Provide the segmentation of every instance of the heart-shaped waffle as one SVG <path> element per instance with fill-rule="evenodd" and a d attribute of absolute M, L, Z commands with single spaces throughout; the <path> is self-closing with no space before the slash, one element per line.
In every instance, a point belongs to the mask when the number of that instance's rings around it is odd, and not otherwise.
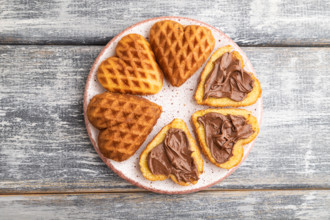
<path fill-rule="evenodd" d="M 226 53 L 232 52 L 234 60 L 238 60 L 243 69 L 245 65 L 243 58 L 237 50 L 236 52 L 231 45 L 227 45 L 218 49 L 214 52 L 205 66 L 201 74 L 200 81 L 196 90 L 195 97 L 197 104 L 201 104 L 206 105 L 217 107 L 223 107 L 230 106 L 235 107 L 246 106 L 254 104 L 258 100 L 261 95 L 262 91 L 260 83 L 258 79 L 253 74 L 249 73 L 254 81 L 253 89 L 247 95 L 242 101 L 236 101 L 231 99 L 227 97 L 221 98 L 212 97 L 208 97 L 204 100 L 205 92 L 205 85 L 208 78 L 215 67 L 215 61 L 222 57 Z M 235 88 L 231 87 L 231 91 L 235 92 Z M 228 82 L 234 79 L 229 78 Z M 234 70 L 237 71 L 237 69 Z"/>
<path fill-rule="evenodd" d="M 163 175 L 159 174 L 153 174 L 149 167 L 147 162 L 150 152 L 156 147 L 163 142 L 166 136 L 170 129 L 178 129 L 184 132 L 186 136 L 189 143 L 188 144 L 189 149 L 191 152 L 191 156 L 194 162 L 192 162 L 196 165 L 198 172 L 198 176 L 202 174 L 203 170 L 204 163 L 200 153 L 200 151 L 194 139 L 190 133 L 185 122 L 181 119 L 174 119 L 171 123 L 162 128 L 161 130 L 146 147 L 142 153 L 141 152 L 139 163 L 141 171 L 144 177 L 149 180 L 153 181 L 160 180 L 164 180 L 170 177 L 174 182 L 180 185 L 186 186 L 192 184 L 196 184 L 198 180 L 194 180 L 186 182 L 177 178 L 173 173 L 168 176 Z M 173 169 L 179 169 L 183 162 L 182 159 L 185 160 L 184 158 L 180 158 L 176 162 L 177 164 L 173 163 Z M 174 154 L 180 157 L 184 151 L 183 146 L 181 146 L 180 152 Z M 189 169 L 181 169 L 181 173 L 183 174 L 187 172 L 189 173 Z M 162 155 L 157 153 L 160 158 Z"/>
<path fill-rule="evenodd" d="M 162 111 L 162 107 L 146 99 L 131 95 L 106 92 L 105 93 L 99 94 L 93 97 L 90 102 L 87 109 L 87 115 L 90 122 L 93 126 L 101 130 L 98 139 L 98 145 L 100 150 L 105 157 L 118 161 L 122 161 L 127 159 L 135 153 L 145 140 L 158 120 Z"/>
<path fill-rule="evenodd" d="M 249 143 L 255 139 L 259 132 L 259 125 L 257 120 L 252 114 L 252 113 L 244 109 L 207 109 L 205 110 L 201 110 L 196 112 L 192 115 L 192 119 L 195 129 L 202 151 L 208 158 L 212 163 L 219 167 L 226 169 L 230 169 L 239 164 L 242 159 L 244 154 L 244 150 L 243 146 Z M 198 118 L 203 116 L 208 113 L 218 113 L 227 116 L 225 115 L 241 116 L 245 118 L 247 124 L 250 124 L 253 132 L 249 137 L 242 139 L 238 139 L 231 150 L 231 155 L 227 161 L 222 163 L 218 163 L 212 154 L 211 150 L 207 144 L 206 136 L 206 132 L 205 128 L 203 124 L 199 122 Z M 216 119 L 213 123 L 216 123 Z"/>
<path fill-rule="evenodd" d="M 175 21 L 167 20 L 157 22 L 153 25 L 150 31 L 150 44 L 156 56 L 156 58 L 161 68 L 168 79 L 173 86 L 180 86 L 202 66 L 214 49 L 215 41 L 211 31 L 207 28 L 202 26 L 194 25 L 183 26 Z"/>
<path fill-rule="evenodd" d="M 116 47 L 116 56 L 110 57 L 101 63 L 98 69 L 97 77 L 102 86 L 109 91 L 114 92 L 134 94 L 155 94 L 161 90 L 163 83 L 163 74 L 155 60 L 155 57 L 150 45 L 143 36 L 136 34 L 130 34 L 123 37 L 118 43 Z"/>

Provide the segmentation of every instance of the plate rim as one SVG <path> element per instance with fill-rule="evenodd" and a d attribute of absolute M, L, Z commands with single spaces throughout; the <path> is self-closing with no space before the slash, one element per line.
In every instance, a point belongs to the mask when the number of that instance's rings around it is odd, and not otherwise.
<path fill-rule="evenodd" d="M 104 157 L 97 147 L 95 142 L 92 138 L 91 129 L 91 125 L 88 120 L 87 113 L 87 95 L 90 82 L 94 71 L 99 60 L 109 46 L 120 36 L 124 33 L 137 26 L 144 23 L 155 20 L 170 19 L 181 19 L 200 23 L 209 28 L 213 30 L 218 32 L 226 38 L 229 38 L 236 46 L 240 48 L 232 39 L 223 32 L 216 28 L 208 24 L 198 20 L 190 18 L 178 16 L 161 16 L 159 17 L 155 17 L 141 21 L 130 26 L 125 29 L 119 33 L 108 42 L 103 48 L 95 60 L 89 72 L 86 82 L 84 93 L 83 107 L 84 119 L 87 132 L 94 149 L 105 164 L 121 178 L 138 187 L 152 192 L 164 194 L 186 194 L 195 192 L 200 191 L 207 188 L 212 186 L 222 181 L 232 174 L 243 163 L 249 154 L 253 147 L 258 136 L 251 142 L 250 141 L 251 146 L 249 150 L 245 153 L 240 163 L 233 168 L 232 168 L 222 177 L 218 180 L 207 185 L 194 189 L 178 191 L 171 191 L 155 189 L 147 186 L 145 186 L 134 180 L 129 178 L 120 171 L 115 168 L 112 164 L 108 162 L 108 159 Z M 261 125 L 263 112 L 263 105 L 262 96 L 258 99 L 260 99 L 260 119 L 259 126 Z M 254 68 L 251 63 L 251 68 L 254 74 L 256 75 Z M 243 50 L 242 51 L 244 56 L 249 60 L 245 54 Z"/>

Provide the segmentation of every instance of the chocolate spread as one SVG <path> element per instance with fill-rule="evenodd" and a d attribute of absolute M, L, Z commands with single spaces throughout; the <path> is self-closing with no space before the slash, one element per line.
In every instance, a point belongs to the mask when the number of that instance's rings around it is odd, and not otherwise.
<path fill-rule="evenodd" d="M 190 182 L 198 180 L 198 170 L 194 160 L 191 155 L 194 151 L 191 151 L 188 139 L 184 131 L 180 129 L 174 128 L 168 129 L 168 131 L 163 142 L 151 150 L 147 158 L 148 166 L 151 171 L 154 175 L 163 175 L 168 176 L 172 174 L 176 177 L 179 182 Z"/>
<path fill-rule="evenodd" d="M 242 101 L 246 97 L 248 93 L 252 91 L 254 83 L 253 79 L 249 73 L 242 69 L 241 64 L 239 59 L 233 57 L 232 53 L 227 53 L 224 54 L 214 62 L 214 67 L 212 71 L 208 76 L 205 83 L 204 100 L 209 97 L 220 98 L 226 97 L 231 99 L 235 101 Z"/>
<path fill-rule="evenodd" d="M 247 138 L 254 133 L 253 132 L 251 125 L 247 123 L 246 119 L 242 116 L 228 115 L 224 115 L 215 112 L 211 112 L 197 118 L 199 123 L 203 124 L 205 131 L 206 143 L 211 152 L 213 157 L 217 163 L 223 163 L 229 160 L 232 155 L 232 151 L 235 144 L 238 140 Z"/>

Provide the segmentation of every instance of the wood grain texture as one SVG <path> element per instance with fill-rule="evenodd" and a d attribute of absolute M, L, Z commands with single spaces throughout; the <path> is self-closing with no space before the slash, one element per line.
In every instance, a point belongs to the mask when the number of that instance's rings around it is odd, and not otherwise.
<path fill-rule="evenodd" d="M 61 0 L 33 1 L 11 0 L 0 0 L 0 44 L 91 44 L 103 45 L 125 28 L 149 18 L 161 16 L 182 16 L 197 19 L 212 25 L 228 34 L 232 39 L 240 45 L 267 45 L 330 46 L 330 5 L 329 1 L 309 0 L 296 0 L 292 1 L 278 0 L 250 0 L 234 1 L 230 0 L 222 1 L 191 1 L 161 0 L 156 2 L 152 0 L 135 1 L 131 0 L 92 1 Z"/>
<path fill-rule="evenodd" d="M 136 190 L 136 187 L 123 180 L 105 166 L 94 150 L 90 142 L 84 125 L 82 108 L 84 87 L 89 70 L 94 60 L 102 48 L 97 46 L 0 46 L 0 193 L 97 191 L 102 192 Z M 265 47 L 255 48 L 245 47 L 244 50 L 254 66 L 263 87 L 264 113 L 260 133 L 255 145 L 247 159 L 235 173 L 211 189 L 259 189 L 330 188 L 330 89 L 330 77 L 329 72 L 330 48 L 273 48 Z"/>
<path fill-rule="evenodd" d="M 1 216 L 5 219 L 114 219 L 156 219 L 198 219 L 326 219 L 330 218 L 330 191 L 230 191 L 226 192 L 204 192 L 187 195 L 159 195 L 151 193 L 125 193 L 65 195 L 4 196 L 0 197 L 0 208 Z"/>

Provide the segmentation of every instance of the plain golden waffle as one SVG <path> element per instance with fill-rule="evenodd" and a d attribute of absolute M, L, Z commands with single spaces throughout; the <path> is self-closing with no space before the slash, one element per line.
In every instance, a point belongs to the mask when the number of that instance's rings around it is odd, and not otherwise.
<path fill-rule="evenodd" d="M 153 127 L 156 123 L 162 111 L 162 108 L 156 104 L 143 98 L 131 95 L 106 92 L 105 93 L 99 94 L 93 97 L 88 105 L 87 114 L 89 120 L 96 128 L 101 129 L 98 139 L 98 145 L 100 150 L 105 157 L 118 161 L 122 161 L 127 159 L 133 155 L 142 144 L 152 130 Z"/>
<path fill-rule="evenodd" d="M 243 109 L 207 109 L 198 111 L 193 114 L 192 119 L 198 139 L 203 152 L 208 158 L 212 163 L 219 167 L 226 169 L 230 169 L 239 164 L 242 159 L 244 154 L 244 150 L 243 146 L 249 143 L 255 139 L 259 132 L 259 125 L 257 119 L 253 116 L 251 112 Z M 211 112 L 219 113 L 225 115 L 231 114 L 232 115 L 237 115 L 245 117 L 248 123 L 251 124 L 254 133 L 246 139 L 241 139 L 237 141 L 233 148 L 232 154 L 234 155 L 229 158 L 229 160 L 221 164 L 217 163 L 213 157 L 209 148 L 206 143 L 204 126 L 198 122 L 197 118 Z"/>
<path fill-rule="evenodd" d="M 188 138 L 191 149 L 192 152 L 193 150 L 192 156 L 196 164 L 199 174 L 199 175 L 203 173 L 203 169 L 204 163 L 199 149 L 194 139 L 190 133 L 184 121 L 180 119 L 174 119 L 171 123 L 162 128 L 161 130 L 153 139 L 147 146 L 143 152 L 141 153 L 139 162 L 140 168 L 142 173 L 145 178 L 152 181 L 163 180 L 167 179 L 169 177 L 162 175 L 154 175 L 150 170 L 148 166 L 147 159 L 149 153 L 153 148 L 157 146 L 164 141 L 165 137 L 167 133 L 170 128 L 177 128 L 183 130 L 186 134 Z M 192 184 L 196 184 L 197 182 L 198 181 L 190 182 L 179 182 L 175 176 L 171 174 L 170 173 L 170 178 L 176 183 L 185 186 Z"/>
<path fill-rule="evenodd" d="M 241 101 L 235 101 L 228 98 L 219 98 L 209 97 L 203 100 L 204 94 L 205 83 L 208 76 L 212 71 L 214 67 L 214 62 L 220 57 L 227 52 L 231 52 L 235 49 L 230 45 L 228 45 L 218 49 L 217 51 L 213 53 L 211 57 L 207 63 L 201 74 L 200 81 L 197 88 L 195 95 L 195 99 L 197 102 L 199 104 L 217 107 L 224 107 L 229 106 L 233 107 L 246 106 L 254 104 L 258 99 L 261 95 L 262 91 L 260 83 L 258 79 L 251 73 L 251 75 L 254 80 L 254 85 L 252 91 L 248 93 L 247 97 Z M 233 56 L 240 61 L 243 69 L 244 67 L 244 62 L 242 57 L 237 51 L 233 51 Z"/>
<path fill-rule="evenodd" d="M 136 34 L 130 34 L 123 37 L 118 43 L 116 47 L 116 56 L 110 57 L 100 64 L 97 75 L 99 81 L 106 90 L 113 92 L 135 94 L 155 94 L 161 90 L 163 83 L 163 74 L 155 60 L 155 56 L 151 49 L 149 44 L 143 36 Z"/>
<path fill-rule="evenodd" d="M 173 86 L 180 86 L 203 65 L 213 50 L 214 49 L 215 41 L 211 31 L 206 27 L 195 25 L 183 26 L 175 21 L 167 20 L 157 22 L 153 25 L 150 31 L 150 43 L 152 48 L 156 55 L 157 61 L 168 79 Z"/>

